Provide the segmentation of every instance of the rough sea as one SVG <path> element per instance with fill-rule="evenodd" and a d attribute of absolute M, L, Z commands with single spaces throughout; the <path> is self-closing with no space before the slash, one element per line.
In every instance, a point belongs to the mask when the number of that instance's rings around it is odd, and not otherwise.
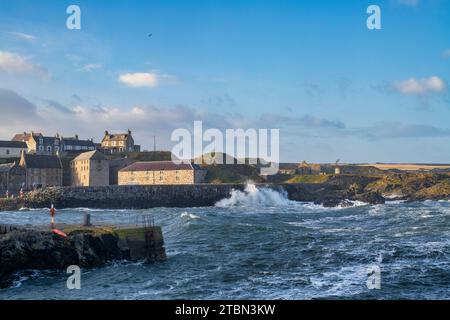
<path fill-rule="evenodd" d="M 57 223 L 81 223 L 84 212 L 89 211 L 93 224 L 131 224 L 137 215 L 152 214 L 157 225 L 162 225 L 168 259 L 164 262 L 149 265 L 116 260 L 101 268 L 82 269 L 80 290 L 68 290 L 65 284 L 69 275 L 64 271 L 26 271 L 18 273 L 20 278 L 11 288 L 0 290 L 0 299 L 276 299 L 450 299 L 450 201 L 430 201 L 409 203 L 394 201 L 379 206 L 357 202 L 350 208 L 325 208 L 315 204 L 290 201 L 283 194 L 249 185 L 245 192 L 236 191 L 212 208 L 157 208 L 145 210 L 60 209 L 57 213 Z M 0 223 L 27 225 L 45 225 L 49 223 L 49 209 L 25 210 L 10 212 L 0 212 Z M 367 283 L 374 275 L 375 268 L 379 270 L 380 289 L 369 289 Z"/>

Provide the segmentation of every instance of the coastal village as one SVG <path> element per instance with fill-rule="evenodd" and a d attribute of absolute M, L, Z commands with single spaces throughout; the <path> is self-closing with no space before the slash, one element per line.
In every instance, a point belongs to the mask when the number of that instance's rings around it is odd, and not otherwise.
<path fill-rule="evenodd" d="M 141 146 L 135 143 L 131 130 L 117 133 L 104 132 L 101 142 L 96 142 L 92 139 L 82 139 L 76 134 L 72 136 L 63 136 L 57 132 L 53 137 L 31 131 L 18 133 L 12 136 L 11 140 L 0 141 L 0 198 L 9 198 L 20 197 L 30 191 L 54 186 L 81 187 L 125 186 L 218 184 L 225 183 L 245 183 L 249 181 L 257 183 L 321 183 L 340 175 L 358 175 L 367 176 L 414 172 L 448 173 L 450 169 L 449 165 L 434 165 L 342 164 L 338 161 L 328 164 L 308 163 L 304 161 L 297 163 L 280 163 L 278 174 L 271 176 L 262 176 L 259 172 L 259 164 L 255 165 L 244 164 L 202 165 L 191 163 L 176 164 L 172 162 L 170 151 L 141 151 Z"/>
<path fill-rule="evenodd" d="M 115 185 L 188 184 L 195 184 L 203 182 L 206 173 L 204 169 L 194 164 L 176 164 L 170 161 L 170 153 L 162 152 L 158 154 L 164 161 L 139 161 L 132 159 L 131 155 L 144 157 L 150 154 L 154 155 L 159 153 L 154 152 L 141 152 L 139 145 L 135 144 L 131 130 L 121 133 L 110 133 L 106 130 L 101 143 L 96 143 L 91 139 L 85 140 L 80 138 L 77 134 L 72 137 L 68 137 L 57 134 L 53 136 L 45 136 L 41 133 L 27 132 L 15 134 L 10 141 L 0 141 L 0 192 L 8 197 L 16 195 L 31 190 L 53 186 L 89 187 Z"/>

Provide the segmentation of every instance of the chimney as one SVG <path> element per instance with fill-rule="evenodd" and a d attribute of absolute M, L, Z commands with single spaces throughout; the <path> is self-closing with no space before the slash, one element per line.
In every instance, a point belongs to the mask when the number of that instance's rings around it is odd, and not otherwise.
<path fill-rule="evenodd" d="M 131 135 L 131 130 L 129 128 L 127 132 L 128 132 L 128 135 Z"/>
<path fill-rule="evenodd" d="M 105 134 L 106 136 L 110 134 L 109 133 L 106 129 Z"/>
<path fill-rule="evenodd" d="M 78 134 L 75 134 L 75 140 L 78 140 Z"/>

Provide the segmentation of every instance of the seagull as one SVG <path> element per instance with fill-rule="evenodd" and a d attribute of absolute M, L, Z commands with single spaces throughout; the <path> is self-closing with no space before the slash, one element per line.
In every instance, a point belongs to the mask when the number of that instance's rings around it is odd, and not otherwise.
<path fill-rule="evenodd" d="M 148 37 L 152 37 L 152 33 L 148 35 Z"/>

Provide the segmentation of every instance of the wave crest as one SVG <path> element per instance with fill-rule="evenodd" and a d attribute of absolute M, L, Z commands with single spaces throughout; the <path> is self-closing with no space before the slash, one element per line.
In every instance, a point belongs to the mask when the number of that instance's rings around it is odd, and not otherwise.
<path fill-rule="evenodd" d="M 236 190 L 233 189 L 230 194 L 230 198 L 226 198 L 219 201 L 214 205 L 217 207 L 224 208 L 236 206 L 285 206 L 290 205 L 295 203 L 295 201 L 292 201 L 287 198 L 287 194 L 285 191 L 281 192 L 272 189 L 261 187 L 263 188 L 258 188 L 253 184 L 247 184 L 244 191 Z"/>

